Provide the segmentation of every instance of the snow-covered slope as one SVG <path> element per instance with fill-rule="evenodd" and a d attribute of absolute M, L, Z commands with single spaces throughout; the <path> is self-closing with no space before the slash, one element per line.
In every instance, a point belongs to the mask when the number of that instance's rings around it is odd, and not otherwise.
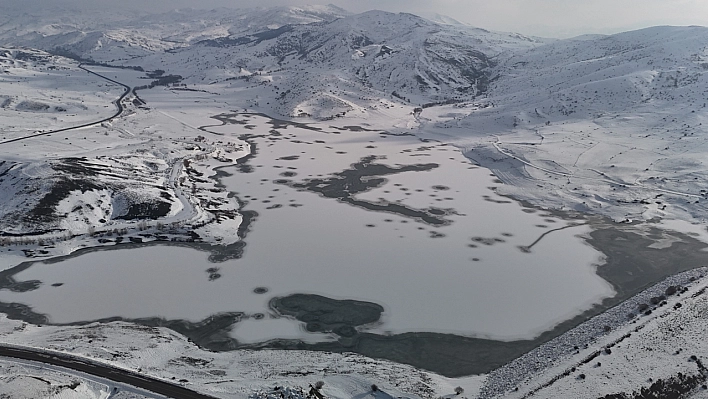
<path fill-rule="evenodd" d="M 666 216 L 701 220 L 705 212 L 706 181 L 704 155 L 707 150 L 704 125 L 708 120 L 708 27 L 656 27 L 604 37 L 591 36 L 560 41 L 516 54 L 502 61 L 496 69 L 486 102 L 480 106 L 440 110 L 422 115 L 435 123 L 440 133 L 463 138 L 458 142 L 472 159 L 495 170 L 502 180 L 514 187 L 507 192 L 548 205 L 602 213 L 618 219 L 647 219 Z"/>
<path fill-rule="evenodd" d="M 395 14 L 379 11 L 371 11 L 323 24 L 289 26 L 250 36 L 223 38 L 204 42 L 203 45 L 225 47 L 229 53 L 237 53 L 240 57 L 218 64 L 226 71 L 239 68 L 254 71 L 270 71 L 262 73 L 278 80 L 280 112 L 294 116 L 308 114 L 312 108 L 325 108 L 332 102 L 345 110 L 354 110 L 350 103 L 361 103 L 362 97 L 374 93 L 391 97 L 413 105 L 471 99 L 486 91 L 488 83 L 488 69 L 496 64 L 492 59 L 505 50 L 532 47 L 539 44 L 536 40 L 518 35 L 495 33 L 464 27 L 440 25 L 411 14 Z M 193 77 L 214 69 L 215 65 L 205 64 Z M 176 55 L 182 58 L 190 55 L 190 50 Z"/>
<path fill-rule="evenodd" d="M 622 112 L 647 105 L 693 104 L 704 98 L 705 78 L 704 74 L 708 69 L 708 55 L 706 51 L 708 28 L 700 27 L 655 27 L 604 37 L 583 37 L 551 43 L 509 58 L 496 72 L 499 79 L 493 88 L 492 95 L 496 102 L 529 112 L 536 110 L 550 118 L 561 119 L 565 116 L 591 118 L 603 113 Z"/>
<path fill-rule="evenodd" d="M 490 68 L 497 64 L 495 58 L 505 51 L 531 48 L 548 41 L 515 34 L 497 33 L 462 25 L 439 24 L 411 14 L 373 11 L 352 15 L 334 5 L 242 10 L 219 9 L 210 11 L 177 10 L 166 13 L 139 17 L 120 15 L 98 22 L 87 12 L 71 17 L 60 17 L 46 13 L 22 14 L 7 19 L 0 29 L 0 43 L 25 46 L 115 65 L 138 65 L 148 69 L 161 69 L 183 76 L 187 84 L 213 84 L 235 79 L 243 79 L 267 85 L 270 91 L 264 102 L 275 112 L 289 116 L 311 116 L 321 119 L 361 113 L 383 98 L 416 106 L 471 100 L 485 92 L 489 83 Z"/>
<path fill-rule="evenodd" d="M 211 10 L 179 9 L 157 14 L 138 14 L 121 11 L 81 10 L 74 13 L 67 13 L 50 7 L 31 11 L 9 11 L 4 17 L 0 17 L 0 43 L 7 45 L 18 45 L 52 51 L 60 50 L 64 53 L 101 62 L 125 62 L 134 58 L 187 45 L 193 42 L 236 34 L 263 31 L 283 26 L 328 21 L 348 15 L 346 10 L 333 6 L 278 7 L 269 9 L 227 9 L 223 8 Z"/>

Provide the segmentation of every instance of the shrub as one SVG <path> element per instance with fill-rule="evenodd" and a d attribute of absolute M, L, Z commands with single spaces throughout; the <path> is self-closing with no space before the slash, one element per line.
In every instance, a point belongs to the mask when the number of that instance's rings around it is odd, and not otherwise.
<path fill-rule="evenodd" d="M 663 296 L 653 297 L 650 300 L 651 304 L 656 305 L 660 303 L 664 300 L 666 299 L 666 297 L 662 295 Z"/>
<path fill-rule="evenodd" d="M 462 394 L 464 391 L 465 390 L 461 387 L 460 386 L 456 387 L 454 391 L 458 395 Z"/>

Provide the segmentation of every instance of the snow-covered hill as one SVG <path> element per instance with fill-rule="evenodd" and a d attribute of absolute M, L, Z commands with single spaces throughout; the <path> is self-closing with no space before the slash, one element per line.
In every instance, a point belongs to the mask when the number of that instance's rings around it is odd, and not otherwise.
<path fill-rule="evenodd" d="M 88 13 L 70 17 L 58 17 L 48 13 L 22 14 L 8 19 L 0 31 L 0 43 L 26 46 L 116 65 L 139 65 L 147 69 L 162 69 L 185 77 L 185 83 L 212 84 L 235 79 L 251 79 L 270 86 L 271 91 L 265 100 L 278 113 L 289 116 L 310 116 L 323 119 L 361 112 L 383 98 L 416 106 L 471 100 L 485 92 L 489 83 L 490 68 L 496 64 L 495 58 L 505 51 L 527 49 L 542 44 L 544 40 L 515 34 L 495 33 L 459 24 L 455 25 L 436 23 L 411 14 L 374 11 L 353 15 L 335 6 L 312 6 L 243 10 L 220 9 L 209 11 L 177 10 L 166 13 L 139 17 L 118 15 L 99 22 Z"/>
<path fill-rule="evenodd" d="M 64 53 L 101 62 L 126 62 L 135 58 L 187 45 L 197 41 L 232 35 L 238 35 L 278 28 L 282 26 L 328 21 L 348 15 L 347 11 L 334 6 L 279 7 L 267 9 L 219 9 L 209 10 L 179 9 L 157 14 L 138 14 L 125 11 L 77 10 L 72 14 L 49 7 L 30 11 L 11 11 L 0 18 L 0 42 L 4 45 L 24 46 L 49 51 L 60 49 Z"/>
<path fill-rule="evenodd" d="M 532 47 L 539 44 L 538 40 L 517 35 L 495 33 L 459 26 L 441 25 L 410 14 L 395 14 L 379 11 L 371 11 L 326 23 L 292 26 L 248 36 L 224 38 L 203 42 L 203 46 L 226 47 L 229 53 L 238 53 L 238 58 L 217 61 L 224 72 L 222 76 L 208 76 L 215 81 L 229 77 L 230 70 L 259 71 L 258 76 L 267 75 L 275 82 L 280 113 L 292 116 L 323 116 L 322 111 L 330 110 L 327 116 L 340 116 L 367 106 L 382 96 L 413 105 L 469 100 L 486 91 L 488 83 L 488 71 L 496 62 L 492 59 L 505 50 Z M 192 76 L 207 79 L 206 74 L 216 66 L 207 62 Z M 175 55 L 181 59 L 194 53 L 203 54 L 203 49 L 188 49 Z"/>
<path fill-rule="evenodd" d="M 702 104 L 705 83 L 703 74 L 708 71 L 708 56 L 707 47 L 708 27 L 655 27 L 604 37 L 580 37 L 575 39 L 559 41 L 510 57 L 495 73 L 499 78 L 493 89 L 492 95 L 496 102 L 524 111 L 541 113 L 555 119 L 578 118 L 591 118 L 612 112 L 624 112 L 644 106 L 677 103 L 683 105 Z"/>
<path fill-rule="evenodd" d="M 513 55 L 498 64 L 484 107 L 444 109 L 422 114 L 443 134 L 461 138 L 458 142 L 472 159 L 493 169 L 508 185 L 509 193 L 554 207 L 571 207 L 579 210 L 597 212 L 619 219 L 650 219 L 654 217 L 674 217 L 701 220 L 705 214 L 706 180 L 705 165 L 708 88 L 708 27 L 655 27 L 611 36 L 588 36 L 556 42 Z"/>

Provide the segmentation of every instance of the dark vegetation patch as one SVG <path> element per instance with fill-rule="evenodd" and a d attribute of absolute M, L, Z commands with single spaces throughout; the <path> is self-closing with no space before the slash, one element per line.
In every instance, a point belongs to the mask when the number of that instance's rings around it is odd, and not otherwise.
<path fill-rule="evenodd" d="M 56 206 L 63 200 L 73 191 L 79 191 L 83 192 L 103 188 L 91 181 L 86 179 L 73 179 L 63 176 L 58 176 L 53 179 L 49 192 L 40 199 L 36 206 L 23 215 L 25 221 L 46 224 L 58 221 L 62 216 L 56 214 Z"/>
<path fill-rule="evenodd" d="M 121 220 L 159 219 L 165 217 L 169 214 L 171 207 L 170 203 L 161 201 L 154 199 L 153 201 L 130 204 L 127 211 L 124 215 L 115 216 L 114 219 Z"/>
<path fill-rule="evenodd" d="M 93 59 L 84 58 L 75 53 L 68 49 L 63 47 L 56 47 L 51 50 L 47 50 L 48 53 L 72 59 L 81 62 L 82 64 L 89 65 L 106 67 L 122 69 L 127 69 L 142 72 L 145 70 L 140 66 L 118 65 L 113 65 L 92 60 Z"/>
<path fill-rule="evenodd" d="M 659 379 L 653 383 L 648 387 L 644 387 L 637 391 L 630 393 L 622 393 L 610 394 L 603 396 L 597 399 L 678 399 L 686 397 L 685 395 L 690 393 L 696 390 L 706 382 L 706 369 L 701 365 L 702 370 L 699 374 L 691 375 L 684 374 L 680 372 L 676 375 L 665 379 Z"/>
<path fill-rule="evenodd" d="M 257 33 L 251 35 L 234 38 L 227 36 L 218 38 L 199 41 L 197 44 L 210 47 L 228 47 L 249 44 L 257 44 L 263 41 L 271 40 L 276 38 L 283 34 L 293 31 L 294 29 L 293 25 L 285 25 L 279 28 L 268 30 Z"/>
<path fill-rule="evenodd" d="M 141 90 L 153 88 L 159 86 L 167 86 L 179 83 L 183 78 L 179 75 L 164 75 L 158 77 L 152 81 L 147 85 L 138 86 L 133 89 L 136 90 Z"/>

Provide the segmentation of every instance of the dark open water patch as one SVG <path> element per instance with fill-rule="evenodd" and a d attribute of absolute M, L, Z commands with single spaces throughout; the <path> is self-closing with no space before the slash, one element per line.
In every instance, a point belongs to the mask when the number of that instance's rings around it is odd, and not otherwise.
<path fill-rule="evenodd" d="M 208 274 L 208 277 L 209 281 L 214 281 L 220 278 L 221 274 L 219 273 L 220 269 L 221 268 L 216 267 L 212 267 L 205 270 Z"/>
<path fill-rule="evenodd" d="M 377 322 L 385 309 L 376 303 L 352 300 L 337 300 L 314 294 L 294 294 L 284 297 L 276 297 L 271 300 L 269 306 L 279 314 L 290 316 L 304 323 L 307 331 L 312 332 L 332 332 L 341 337 L 352 337 L 358 334 L 357 327 Z"/>
<path fill-rule="evenodd" d="M 284 120 L 277 119 L 262 113 L 255 113 L 246 112 L 242 113 L 238 113 L 222 114 L 211 117 L 220 121 L 224 124 L 228 123 L 237 124 L 245 124 L 251 116 L 259 116 L 265 118 L 269 124 L 273 127 L 273 130 L 282 129 L 292 126 L 303 129 L 314 131 L 323 131 L 323 129 L 308 124 Z M 236 118 L 240 116 L 245 117 L 247 120 L 240 120 Z"/>

